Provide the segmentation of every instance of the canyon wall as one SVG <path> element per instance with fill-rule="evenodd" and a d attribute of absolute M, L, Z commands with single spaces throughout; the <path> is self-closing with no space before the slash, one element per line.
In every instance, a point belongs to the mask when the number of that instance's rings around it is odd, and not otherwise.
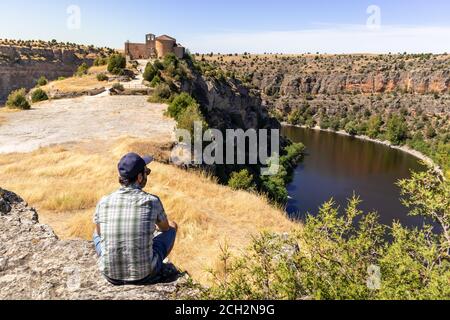
<path fill-rule="evenodd" d="M 54 80 L 60 77 L 67 77 L 72 76 L 79 66 L 84 62 L 92 65 L 95 56 L 82 51 L 61 49 L 45 49 L 22 47 L 5 46 L 0 45 L 0 104 L 4 102 L 11 91 L 21 88 L 31 89 L 35 86 L 37 81 L 41 76 L 45 76 L 49 80 Z"/>

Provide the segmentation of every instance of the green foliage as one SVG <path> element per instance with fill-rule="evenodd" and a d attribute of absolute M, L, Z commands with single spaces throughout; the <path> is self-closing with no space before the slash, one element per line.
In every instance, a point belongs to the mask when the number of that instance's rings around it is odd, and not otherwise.
<path fill-rule="evenodd" d="M 345 126 L 345 131 L 349 134 L 353 136 L 358 134 L 358 127 L 356 122 L 354 121 L 349 121 Z"/>
<path fill-rule="evenodd" d="M 15 109 L 19 109 L 26 110 L 31 108 L 31 107 L 26 97 L 26 90 L 23 88 L 11 92 L 7 99 L 6 105 L 8 108 Z"/>
<path fill-rule="evenodd" d="M 303 156 L 305 148 L 303 144 L 299 143 L 293 143 L 284 148 L 284 153 L 286 153 L 279 158 L 279 163 L 274 162 L 274 158 L 270 159 L 268 163 L 268 167 L 278 169 L 272 175 L 264 176 L 262 178 L 262 191 L 266 193 L 270 199 L 280 204 L 285 204 L 288 199 L 288 192 L 285 186 L 292 180 L 292 174 L 296 165 L 300 162 Z"/>
<path fill-rule="evenodd" d="M 361 201 L 356 196 L 350 200 L 344 214 L 339 213 L 338 208 L 332 200 L 322 206 L 316 216 L 308 216 L 303 227 L 287 235 L 264 233 L 254 239 L 242 258 L 233 258 L 226 249 L 222 255 L 222 271 L 211 271 L 215 284 L 204 292 L 204 299 L 328 299 L 332 300 L 361 299 L 450 299 L 450 287 L 448 283 L 450 275 L 450 187 L 448 182 L 437 177 L 433 171 L 428 172 L 416 173 L 410 179 L 399 182 L 405 203 L 411 210 L 411 214 L 434 219 L 444 231 L 440 233 L 432 232 L 432 226 L 426 225 L 420 229 L 408 229 L 395 222 L 391 228 L 379 224 L 377 214 L 373 213 L 364 214 L 358 207 Z M 392 239 L 386 240 L 387 232 Z"/>
<path fill-rule="evenodd" d="M 172 95 L 172 91 L 169 86 L 169 85 L 165 83 L 161 83 L 155 87 L 154 91 L 152 95 L 149 99 L 149 102 L 158 103 L 163 103 L 168 102 Z"/>
<path fill-rule="evenodd" d="M 108 63 L 107 70 L 111 73 L 117 75 L 123 74 L 124 70 L 126 66 L 126 59 L 123 55 L 119 54 L 114 54 L 110 56 Z"/>
<path fill-rule="evenodd" d="M 42 76 L 37 80 L 37 86 L 44 86 L 48 84 L 48 81 L 46 77 Z"/>
<path fill-rule="evenodd" d="M 195 127 L 194 125 L 196 121 L 202 123 L 202 128 L 204 131 L 207 130 L 208 126 L 201 112 L 198 104 L 190 104 L 187 108 L 178 115 L 177 120 L 177 129 L 181 129 L 188 130 L 190 133 L 193 140 L 196 133 L 195 131 Z"/>
<path fill-rule="evenodd" d="M 368 122 L 367 132 L 366 133 L 369 137 L 373 139 L 377 138 L 380 134 L 381 133 L 382 119 L 380 115 L 375 115 L 371 117 Z"/>
<path fill-rule="evenodd" d="M 82 63 L 78 68 L 75 74 L 76 76 L 81 77 L 84 75 L 86 75 L 88 73 L 89 67 L 87 64 L 88 63 Z"/>
<path fill-rule="evenodd" d="M 98 57 L 94 60 L 93 65 L 96 66 L 100 66 L 107 65 L 108 63 L 108 58 L 104 57 Z"/>
<path fill-rule="evenodd" d="M 397 115 L 392 115 L 389 119 L 387 123 L 387 137 L 390 142 L 395 145 L 400 145 L 404 144 L 408 136 L 408 129 L 404 119 Z"/>
<path fill-rule="evenodd" d="M 180 114 L 182 114 L 185 110 L 191 106 L 195 105 L 198 106 L 198 104 L 195 99 L 191 97 L 188 93 L 183 92 L 179 96 L 178 94 L 170 104 L 167 111 L 167 114 L 171 117 L 177 120 Z"/>
<path fill-rule="evenodd" d="M 163 82 L 159 76 L 157 74 L 152 80 L 150 83 L 150 86 L 153 88 L 157 87 L 159 85 Z"/>
<path fill-rule="evenodd" d="M 104 81 L 108 81 L 108 79 L 109 79 L 107 75 L 103 73 L 99 73 L 96 78 L 97 78 L 97 80 L 101 82 Z"/>
<path fill-rule="evenodd" d="M 254 179 L 252 175 L 250 174 L 248 170 L 245 169 L 238 172 L 236 172 L 232 173 L 231 177 L 228 183 L 229 187 L 230 187 L 235 190 L 252 190 L 254 186 Z"/>
<path fill-rule="evenodd" d="M 161 71 L 162 70 L 164 70 L 164 66 L 161 62 L 160 60 L 155 60 L 154 65 L 153 63 L 154 68 Z"/>
<path fill-rule="evenodd" d="M 45 101 L 49 99 L 47 94 L 45 91 L 40 88 L 38 88 L 32 92 L 31 97 L 32 103 L 36 103 L 41 101 Z"/>
<path fill-rule="evenodd" d="M 155 77 L 157 75 L 158 71 L 153 65 L 152 63 L 148 63 L 146 66 L 143 76 L 144 80 L 151 82 Z"/>
<path fill-rule="evenodd" d="M 124 91 L 124 87 L 121 83 L 117 82 L 113 84 L 112 88 L 117 91 Z"/>

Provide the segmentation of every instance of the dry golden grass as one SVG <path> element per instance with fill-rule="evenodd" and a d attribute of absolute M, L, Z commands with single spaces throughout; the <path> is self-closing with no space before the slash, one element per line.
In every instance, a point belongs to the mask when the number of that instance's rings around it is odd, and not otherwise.
<path fill-rule="evenodd" d="M 220 243 L 228 242 L 232 251 L 239 251 L 246 247 L 253 235 L 262 230 L 285 232 L 298 226 L 287 219 L 283 211 L 272 207 L 264 197 L 242 191 L 235 191 L 215 183 L 212 179 L 201 174 L 182 170 L 169 165 L 156 162 L 151 165 L 152 171 L 147 191 L 157 195 L 162 199 L 170 219 L 179 223 L 180 231 L 176 247 L 170 259 L 178 266 L 188 271 L 198 282 L 207 283 L 208 278 L 206 270 L 217 265 Z M 90 239 L 93 231 L 92 217 L 96 204 L 101 197 L 110 193 L 118 188 L 116 168 L 117 162 L 123 154 L 132 151 L 142 153 L 155 150 L 153 143 L 129 138 L 121 138 L 113 145 L 95 153 L 79 145 L 67 147 L 55 147 L 42 149 L 27 155 L 19 154 L 0 155 L 0 185 L 4 188 L 16 192 L 39 210 L 42 222 L 50 224 L 62 239 L 79 238 Z"/>
<path fill-rule="evenodd" d="M 56 91 L 64 93 L 75 92 L 82 92 L 96 89 L 101 88 L 105 86 L 105 82 L 101 82 L 97 80 L 97 75 L 100 73 L 106 73 L 106 66 L 94 66 L 89 69 L 88 74 L 82 77 L 75 76 L 61 80 L 52 81 L 41 88 L 47 92 L 54 92 Z"/>

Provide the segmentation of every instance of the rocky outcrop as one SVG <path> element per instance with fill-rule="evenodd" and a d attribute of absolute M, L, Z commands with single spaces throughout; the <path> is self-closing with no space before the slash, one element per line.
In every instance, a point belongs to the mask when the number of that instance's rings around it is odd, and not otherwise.
<path fill-rule="evenodd" d="M 84 62 L 92 65 L 95 56 L 74 50 L 54 49 L 43 49 L 23 47 L 16 47 L 0 45 L 0 103 L 5 101 L 9 93 L 14 90 L 21 88 L 29 89 L 35 86 L 38 79 L 43 76 L 50 80 L 54 80 L 60 77 L 67 77 L 72 76 L 79 66 Z"/>
<path fill-rule="evenodd" d="M 450 70 L 444 70 L 432 73 L 428 72 L 394 72 L 363 74 L 328 73 L 320 74 L 298 74 L 288 73 L 284 74 L 280 73 L 272 74 L 255 74 L 253 84 L 265 92 L 278 92 L 282 95 L 326 94 L 358 93 L 380 93 L 398 91 L 421 94 L 432 93 L 445 93 L 450 91 Z"/>
<path fill-rule="evenodd" d="M 68 241 L 60 241 L 50 227 L 40 224 L 36 210 L 27 206 L 23 200 L 13 193 L 0 189 L 0 299 L 90 299 L 101 300 L 105 299 L 164 300 L 190 296 L 195 294 L 184 286 L 188 280 L 188 276 L 179 273 L 173 265 L 166 265 L 163 275 L 158 284 L 137 287 L 133 286 L 116 287 L 109 284 L 100 274 L 97 267 L 95 251 L 91 242 L 78 240 Z"/>

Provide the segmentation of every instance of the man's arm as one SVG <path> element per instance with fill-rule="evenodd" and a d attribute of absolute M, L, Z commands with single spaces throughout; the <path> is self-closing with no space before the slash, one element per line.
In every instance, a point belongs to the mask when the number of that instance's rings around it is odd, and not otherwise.
<path fill-rule="evenodd" d="M 164 219 L 166 220 L 160 221 L 160 222 L 156 224 L 159 230 L 159 231 L 164 232 L 166 232 L 170 230 L 170 225 L 168 219 Z"/>
<path fill-rule="evenodd" d="M 96 224 L 96 231 L 98 236 L 101 236 L 101 231 L 100 224 Z"/>

